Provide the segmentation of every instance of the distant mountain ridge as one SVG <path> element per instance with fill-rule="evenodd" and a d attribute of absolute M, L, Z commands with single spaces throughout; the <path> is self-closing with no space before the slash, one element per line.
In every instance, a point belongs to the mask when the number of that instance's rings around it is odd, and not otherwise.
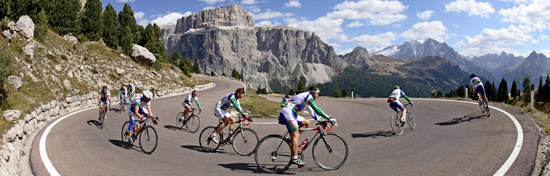
<path fill-rule="evenodd" d="M 382 55 L 393 58 L 405 59 L 409 59 L 422 57 L 429 56 L 439 56 L 444 58 L 450 61 L 454 64 L 459 66 L 460 68 L 468 73 L 474 73 L 483 77 L 490 79 L 494 79 L 494 76 L 490 72 L 483 68 L 476 65 L 461 55 L 452 48 L 448 46 L 445 42 L 441 43 L 433 39 L 429 38 L 422 43 L 415 40 L 413 41 L 402 43 L 404 44 L 390 46 L 383 49 L 374 53 L 374 55 Z"/>
<path fill-rule="evenodd" d="M 550 72 L 550 58 L 541 53 L 537 53 L 533 51 L 529 56 L 525 58 L 523 62 L 514 69 L 507 72 L 502 75 L 509 82 L 513 82 L 513 80 L 517 81 L 518 83 L 522 83 L 525 77 L 529 76 L 532 84 L 538 85 L 538 82 L 541 76 L 545 79 L 545 78 Z"/>

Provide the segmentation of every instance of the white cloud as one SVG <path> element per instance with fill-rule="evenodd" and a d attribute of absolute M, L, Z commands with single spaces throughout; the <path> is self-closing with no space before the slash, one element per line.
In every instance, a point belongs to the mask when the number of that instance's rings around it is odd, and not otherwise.
<path fill-rule="evenodd" d="M 520 4 L 519 6 L 515 6 L 511 8 L 505 9 L 500 9 L 499 14 L 504 17 L 500 19 L 503 21 L 510 22 L 528 24 L 542 24 L 540 25 L 550 24 L 550 1 L 546 0 L 534 0 L 527 4 Z"/>
<path fill-rule="evenodd" d="M 146 26 L 148 25 L 150 21 L 144 18 L 145 14 L 146 13 L 139 11 L 141 12 L 136 12 L 134 13 L 134 17 L 137 23 L 138 24 L 142 26 Z"/>
<path fill-rule="evenodd" d="M 363 46 L 370 46 L 383 47 L 388 46 L 392 43 L 390 42 L 394 40 L 398 37 L 392 32 L 385 32 L 387 33 L 377 34 L 372 36 L 367 34 L 356 37 L 351 39 L 350 42 L 351 42 L 362 45 Z"/>
<path fill-rule="evenodd" d="M 495 9 L 491 6 L 491 4 L 487 2 L 477 2 L 474 0 L 458 0 L 456 1 L 455 1 L 445 5 L 446 12 L 468 12 L 469 17 L 470 16 L 474 16 L 489 17 L 489 14 L 495 13 Z"/>
<path fill-rule="evenodd" d="M 434 12 L 435 11 L 430 10 L 426 10 L 426 11 L 419 13 L 417 13 L 417 17 L 418 17 L 423 20 L 428 20 Z"/>
<path fill-rule="evenodd" d="M 441 21 L 433 21 L 431 22 L 421 22 L 414 24 L 412 28 L 400 34 L 400 36 L 406 39 L 412 40 L 419 39 L 431 38 L 440 42 L 444 41 L 442 36 L 445 36 L 447 29 L 443 24 Z"/>
<path fill-rule="evenodd" d="M 222 2 L 225 2 L 225 0 L 200 0 L 198 1 L 204 2 L 209 5 L 211 5 Z"/>
<path fill-rule="evenodd" d="M 329 39 L 340 39 L 344 35 L 340 33 L 344 32 L 340 25 L 343 23 L 343 19 L 333 19 L 325 17 L 321 17 L 313 21 L 305 20 L 299 20 L 295 18 L 289 18 L 285 19 L 285 20 L 289 27 L 293 27 L 299 29 L 307 31 L 315 32 L 315 34 L 319 36 L 325 42 Z"/>
<path fill-rule="evenodd" d="M 549 55 L 550 57 L 550 50 L 546 49 L 542 49 L 544 50 L 540 50 L 539 53 L 543 53 L 544 55 L 548 57 Z"/>
<path fill-rule="evenodd" d="M 466 55 L 473 56 L 477 56 L 489 53 L 500 53 L 500 51 L 513 52 L 519 53 L 512 49 L 506 48 L 502 48 L 501 45 L 521 45 L 529 41 L 533 42 L 534 38 L 526 33 L 518 27 L 514 25 L 510 25 L 508 28 L 492 29 L 485 28 L 481 33 L 472 37 L 466 35 L 466 40 L 459 41 L 456 45 L 459 47 L 463 47 L 466 49 L 461 52 Z"/>
<path fill-rule="evenodd" d="M 280 12 L 272 11 L 269 9 L 267 9 L 266 12 L 261 13 L 257 14 L 249 13 L 255 21 L 256 20 L 262 20 L 275 18 L 284 17 L 289 17 L 295 15 L 292 13 L 284 13 Z"/>
<path fill-rule="evenodd" d="M 367 0 L 363 0 L 356 2 L 351 1 L 346 1 L 335 6 L 336 11 L 330 12 L 325 16 L 332 19 L 364 19 L 368 20 L 369 24 L 374 25 L 387 25 L 404 20 L 408 17 L 401 13 L 409 7 L 404 5 L 401 2 L 397 1 Z"/>
<path fill-rule="evenodd" d="M 134 2 L 134 0 L 116 0 L 116 2 L 121 3 Z"/>
<path fill-rule="evenodd" d="M 285 7 L 288 8 L 294 7 L 297 8 L 301 8 L 301 3 L 297 0 L 290 0 L 289 2 L 285 3 Z"/>
<path fill-rule="evenodd" d="M 177 12 L 169 12 L 166 14 L 162 16 L 158 17 L 151 21 L 151 23 L 155 23 L 158 25 L 170 24 L 174 24 L 177 23 L 177 20 L 185 16 L 188 16 L 192 14 L 190 11 L 183 13 L 184 14 Z"/>
<path fill-rule="evenodd" d="M 540 40 L 545 40 L 549 38 L 550 38 L 550 36 L 546 35 L 540 35 Z"/>
<path fill-rule="evenodd" d="M 362 23 L 358 21 L 355 21 L 346 25 L 347 28 L 351 28 L 364 26 L 365 24 Z"/>
<path fill-rule="evenodd" d="M 246 8 L 248 12 L 249 10 L 249 14 L 250 12 L 254 13 L 258 13 L 262 11 L 261 10 L 259 6 L 247 6 Z"/>
<path fill-rule="evenodd" d="M 242 4 L 247 5 L 251 5 L 259 3 L 258 2 L 254 0 L 242 0 L 241 3 Z"/>
<path fill-rule="evenodd" d="M 142 11 L 134 13 L 135 20 L 136 19 L 142 19 L 144 16 L 145 15 L 144 12 L 140 12 Z"/>
<path fill-rule="evenodd" d="M 335 51 L 337 55 L 344 55 L 350 53 L 354 50 L 353 48 L 343 49 L 339 49 L 338 47 L 338 50 L 335 46 Z"/>

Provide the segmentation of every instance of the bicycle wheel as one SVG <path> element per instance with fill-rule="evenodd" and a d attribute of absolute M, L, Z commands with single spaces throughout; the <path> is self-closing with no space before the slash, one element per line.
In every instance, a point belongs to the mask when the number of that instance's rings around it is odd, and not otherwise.
<path fill-rule="evenodd" d="M 185 119 L 183 112 L 180 112 L 176 117 L 176 127 L 181 129 L 184 125 L 184 117 Z"/>
<path fill-rule="evenodd" d="M 100 116 L 100 120 L 99 125 L 100 129 L 102 129 L 104 125 L 105 117 L 105 110 L 102 110 L 102 112 Z"/>
<path fill-rule="evenodd" d="M 291 153 L 290 140 L 286 139 L 279 135 L 270 135 L 261 139 L 255 149 L 254 156 L 256 163 L 261 170 L 268 173 L 281 173 L 285 171 L 290 167 L 291 163 Z"/>
<path fill-rule="evenodd" d="M 200 119 L 197 115 L 194 115 L 190 116 L 185 125 L 189 131 L 189 132 L 194 133 L 199 129 L 200 125 Z"/>
<path fill-rule="evenodd" d="M 412 113 L 408 111 L 407 112 L 407 117 L 406 117 L 408 125 L 412 130 L 414 130 L 416 126 L 414 117 Z"/>
<path fill-rule="evenodd" d="M 130 126 L 130 121 L 126 121 L 123 125 L 121 132 L 121 141 L 123 142 L 127 141 L 129 136 L 128 132 L 129 124 Z"/>
<path fill-rule="evenodd" d="M 221 142 L 220 135 L 219 133 L 216 137 L 216 138 L 218 141 L 217 143 L 213 141 L 213 140 L 211 136 L 215 131 L 216 129 L 216 127 L 210 126 L 202 130 L 202 131 L 199 137 L 199 142 L 200 146 L 203 150 L 207 152 L 211 152 L 216 151 L 219 147 Z"/>
<path fill-rule="evenodd" d="M 143 152 L 147 154 L 150 154 L 155 151 L 156 148 L 158 143 L 158 138 L 156 130 L 151 126 L 148 126 L 144 128 L 146 129 L 141 129 L 139 140 L 140 147 Z"/>
<path fill-rule="evenodd" d="M 315 140 L 312 151 L 312 155 L 314 160 L 318 166 L 326 170 L 334 170 L 338 169 L 343 166 L 347 159 L 348 155 L 348 147 L 347 143 L 344 138 L 337 134 L 333 133 L 327 133 L 327 135 L 319 137 Z"/>
<path fill-rule="evenodd" d="M 396 114 L 392 116 L 390 123 L 391 123 L 391 127 L 395 134 L 397 135 L 401 135 L 403 132 L 403 128 L 405 128 L 401 125 L 400 121 L 400 117 Z"/>
<path fill-rule="evenodd" d="M 233 136 L 232 141 L 235 152 L 239 154 L 244 156 L 248 156 L 252 154 L 259 140 L 257 134 L 252 130 L 247 128 L 243 128 L 242 131 L 240 130 L 236 132 Z"/>
<path fill-rule="evenodd" d="M 488 118 L 489 116 L 490 118 L 490 111 L 489 106 L 487 102 L 486 101 L 484 106 L 485 108 L 485 112 Z"/>

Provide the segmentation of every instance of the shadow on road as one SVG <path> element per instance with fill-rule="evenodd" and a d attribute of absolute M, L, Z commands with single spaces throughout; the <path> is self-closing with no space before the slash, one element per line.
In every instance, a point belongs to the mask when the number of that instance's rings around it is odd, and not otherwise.
<path fill-rule="evenodd" d="M 246 163 L 231 163 L 229 164 L 218 164 L 218 165 L 231 170 L 232 171 L 240 172 L 253 173 L 262 173 L 262 172 L 257 166 L 254 162 L 254 164 Z"/>
<path fill-rule="evenodd" d="M 127 142 L 119 140 L 109 139 L 109 143 L 110 141 L 113 145 L 123 148 L 127 148 Z"/>
<path fill-rule="evenodd" d="M 123 108 L 121 107 L 117 108 L 111 108 L 108 110 L 113 111 L 117 113 L 121 113 L 125 111 L 126 110 L 121 109 Z"/>
<path fill-rule="evenodd" d="M 369 132 L 363 133 L 358 133 L 352 134 L 350 135 L 354 138 L 366 138 L 371 137 L 369 138 L 386 137 L 390 137 L 396 135 L 391 131 L 384 131 L 380 130 L 378 131 Z"/>
<path fill-rule="evenodd" d="M 181 148 L 194 150 L 199 152 L 206 153 L 211 153 L 222 154 L 235 156 L 238 154 L 234 153 L 229 153 L 222 150 L 224 150 L 223 147 L 224 147 L 223 145 L 219 147 L 216 151 L 212 152 L 207 152 L 203 150 L 200 146 L 190 145 L 182 145 Z"/>
<path fill-rule="evenodd" d="M 94 125 L 99 129 L 103 128 L 102 127 L 101 123 L 99 121 L 95 120 L 88 120 L 87 123 L 89 125 Z"/>
<path fill-rule="evenodd" d="M 188 131 L 183 128 L 179 128 L 175 126 L 171 125 L 164 125 L 165 128 L 169 130 L 176 131 Z"/>
<path fill-rule="evenodd" d="M 452 120 L 443 122 L 436 123 L 435 125 L 446 126 L 459 124 L 465 122 L 475 122 L 484 120 L 488 118 L 487 116 L 480 112 L 473 112 L 475 113 L 470 113 L 462 117 L 454 118 Z"/>

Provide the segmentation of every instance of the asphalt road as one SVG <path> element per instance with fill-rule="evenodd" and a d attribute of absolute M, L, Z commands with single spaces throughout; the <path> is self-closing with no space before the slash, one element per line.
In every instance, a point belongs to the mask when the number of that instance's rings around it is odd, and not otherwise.
<path fill-rule="evenodd" d="M 327 113 L 338 119 L 338 126 L 333 131 L 344 137 L 349 146 L 349 157 L 344 166 L 336 171 L 324 171 L 315 164 L 311 155 L 311 149 L 306 149 L 305 168 L 291 167 L 286 173 L 302 175 L 474 175 L 493 175 L 508 158 L 515 146 L 517 132 L 513 122 L 501 112 L 493 110 L 490 118 L 481 118 L 481 113 L 477 105 L 457 102 L 445 102 L 422 99 L 413 99 L 414 106 L 411 110 L 416 117 L 417 130 L 406 130 L 402 136 L 392 135 L 389 119 L 394 113 L 388 106 L 384 99 L 338 99 L 320 98 L 316 102 Z M 104 129 L 99 129 L 94 123 L 97 119 L 98 113 L 97 109 L 80 112 L 58 123 L 48 135 L 46 148 L 48 155 L 56 170 L 62 175 L 119 175 L 128 174 L 137 175 L 249 175 L 261 173 L 255 163 L 253 156 L 241 156 L 235 153 L 230 145 L 223 147 L 214 153 L 205 153 L 200 149 L 198 140 L 201 130 L 207 126 L 216 126 L 218 121 L 213 114 L 214 104 L 224 96 L 243 84 L 237 82 L 215 78 L 206 78 L 213 80 L 217 87 L 199 92 L 199 98 L 203 108 L 200 129 L 195 134 L 175 128 L 175 115 L 182 110 L 181 101 L 184 96 L 179 96 L 152 100 L 152 110 L 155 115 L 160 117 L 160 123 L 154 126 L 159 136 L 158 147 L 151 155 L 145 154 L 137 147 L 126 149 L 120 138 L 122 124 L 128 120 L 127 112 L 108 111 Z M 538 139 L 538 130 L 532 121 L 518 110 L 498 106 L 516 117 L 522 126 L 524 137 L 520 154 L 506 175 L 529 175 L 533 169 Z M 38 147 L 42 132 L 34 140 L 30 161 L 34 175 L 48 175 L 40 155 Z M 283 126 L 275 124 L 250 124 L 249 128 L 254 129 L 260 138 L 270 134 L 282 134 L 286 130 Z M 256 118 L 254 122 L 275 122 L 277 119 L 262 119 Z M 314 134 L 305 132 L 303 136 L 310 137 Z M 118 104 L 111 107 L 117 110 Z"/>

